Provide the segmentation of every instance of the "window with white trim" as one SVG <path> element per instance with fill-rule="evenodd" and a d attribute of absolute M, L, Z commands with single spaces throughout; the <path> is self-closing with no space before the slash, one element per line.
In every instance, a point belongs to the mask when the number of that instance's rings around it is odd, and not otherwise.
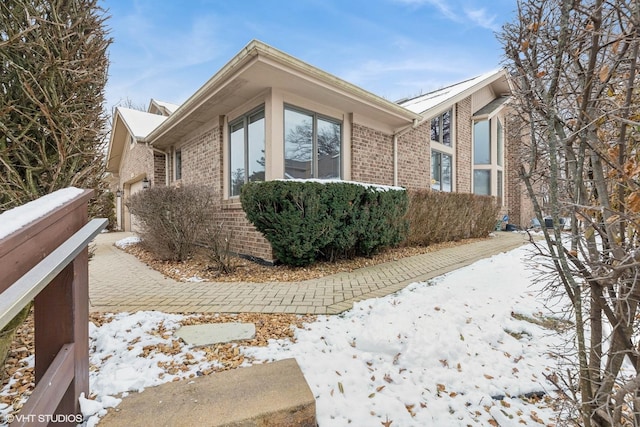
<path fill-rule="evenodd" d="M 182 169 L 181 150 L 179 149 L 175 151 L 174 156 L 174 162 L 175 180 L 180 180 L 182 177 Z"/>
<path fill-rule="evenodd" d="M 452 109 L 450 109 L 436 117 L 431 120 L 430 129 L 430 140 L 436 142 L 448 147 L 452 147 L 452 139 L 451 135 L 452 123 Z"/>
<path fill-rule="evenodd" d="M 432 149 L 431 154 L 431 188 L 438 191 L 451 192 L 452 190 L 452 156 Z"/>
<path fill-rule="evenodd" d="M 265 177 L 265 116 L 264 107 L 259 108 L 233 121 L 229 125 L 229 196 L 239 196 L 241 188 L 245 183 L 253 181 L 264 181 Z"/>
<path fill-rule="evenodd" d="M 480 195 L 491 195 L 496 197 L 501 205 L 503 204 L 504 180 L 503 168 L 504 162 L 504 129 L 498 117 L 494 116 L 493 118 L 481 119 L 474 121 L 473 126 L 473 193 Z"/>
<path fill-rule="evenodd" d="M 284 113 L 284 142 L 285 164 L 285 178 L 295 178 L 299 179 L 316 178 L 322 179 L 341 178 L 341 161 L 342 125 L 340 121 L 292 106 L 285 106 Z"/>

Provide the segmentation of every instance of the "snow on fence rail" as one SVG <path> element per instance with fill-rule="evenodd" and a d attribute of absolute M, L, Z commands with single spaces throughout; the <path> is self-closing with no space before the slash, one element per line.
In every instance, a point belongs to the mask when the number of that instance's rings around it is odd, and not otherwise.
<path fill-rule="evenodd" d="M 33 299 L 34 303 L 35 349 L 35 367 L 36 387 L 13 425 L 45 425 L 55 415 L 74 416 L 80 413 L 78 398 L 82 392 L 88 395 L 89 382 L 88 339 L 88 243 L 107 226 L 107 219 L 87 220 L 88 201 L 93 194 L 92 190 L 81 191 L 65 189 L 29 204 L 29 210 L 40 210 L 33 220 L 26 224 L 21 224 L 0 238 L 0 330 Z M 0 214 L 0 225 L 12 215 Z"/>

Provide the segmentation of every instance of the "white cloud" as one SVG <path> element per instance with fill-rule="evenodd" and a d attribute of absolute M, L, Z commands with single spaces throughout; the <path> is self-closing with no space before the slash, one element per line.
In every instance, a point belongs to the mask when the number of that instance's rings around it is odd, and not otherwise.
<path fill-rule="evenodd" d="M 483 8 L 479 9 L 466 9 L 465 14 L 467 18 L 477 25 L 481 27 L 496 31 L 500 30 L 500 25 L 495 22 L 497 17 L 496 15 L 488 15 L 486 9 Z"/>

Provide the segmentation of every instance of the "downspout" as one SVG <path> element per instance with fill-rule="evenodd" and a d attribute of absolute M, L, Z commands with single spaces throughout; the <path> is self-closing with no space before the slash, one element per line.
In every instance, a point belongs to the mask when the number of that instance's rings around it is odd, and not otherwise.
<path fill-rule="evenodd" d="M 171 154 L 163 150 L 161 150 L 155 147 L 148 142 L 146 142 L 147 147 L 151 148 L 153 152 L 164 154 L 165 158 L 165 186 L 169 186 L 169 155 Z"/>
<path fill-rule="evenodd" d="M 397 131 L 393 135 L 393 185 L 398 187 L 398 138 L 406 133 L 411 130 L 417 128 L 422 121 L 423 120 L 413 119 L 413 123 Z"/>

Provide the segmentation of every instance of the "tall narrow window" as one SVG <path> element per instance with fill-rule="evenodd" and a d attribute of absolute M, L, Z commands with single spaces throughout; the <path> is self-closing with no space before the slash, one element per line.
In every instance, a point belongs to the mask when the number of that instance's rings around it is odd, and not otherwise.
<path fill-rule="evenodd" d="M 229 149 L 230 196 L 238 196 L 242 187 L 246 182 L 253 181 L 263 181 L 265 178 L 265 161 L 264 157 L 265 147 L 265 126 L 264 109 L 252 112 L 236 120 L 229 125 L 229 141 L 230 151 Z"/>
<path fill-rule="evenodd" d="M 175 173 L 175 180 L 180 180 L 182 177 L 182 168 L 181 153 L 181 149 L 180 151 L 179 149 L 175 151 L 174 167 Z"/>
<path fill-rule="evenodd" d="M 448 110 L 436 117 L 431 120 L 430 131 L 430 137 L 431 141 L 437 142 L 446 146 L 450 147 L 452 146 L 451 131 L 452 125 L 451 121 L 452 115 L 452 110 Z"/>
<path fill-rule="evenodd" d="M 490 122 L 486 120 L 474 122 L 474 164 L 479 165 L 491 164 L 491 150 L 490 127 Z"/>
<path fill-rule="evenodd" d="M 320 116 L 318 114 L 290 107 L 285 107 L 284 116 L 285 174 L 285 178 L 297 178 L 301 179 L 314 178 L 326 179 L 333 178 L 340 178 L 341 158 L 342 127 L 340 122 Z"/>
<path fill-rule="evenodd" d="M 503 128 L 500 120 L 498 118 L 497 120 L 497 127 L 496 134 L 497 148 L 496 152 L 497 156 L 497 162 L 498 166 L 503 166 Z"/>
<path fill-rule="evenodd" d="M 432 189 L 447 192 L 452 192 L 452 156 L 436 151 L 431 151 L 431 185 Z"/>
<path fill-rule="evenodd" d="M 503 200 L 503 172 L 499 170 L 497 172 L 497 193 L 498 203 L 500 207 L 503 203 L 502 198 Z"/>

